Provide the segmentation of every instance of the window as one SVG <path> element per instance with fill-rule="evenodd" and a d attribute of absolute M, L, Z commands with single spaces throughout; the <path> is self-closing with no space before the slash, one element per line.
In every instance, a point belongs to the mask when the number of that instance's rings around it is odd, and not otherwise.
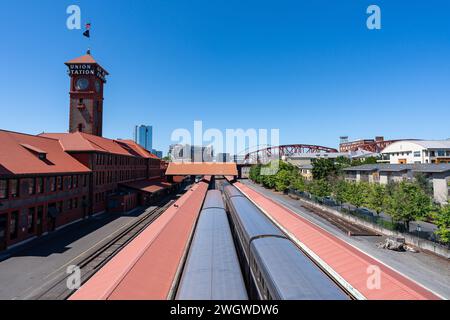
<path fill-rule="evenodd" d="M 414 153 L 414 157 L 420 157 L 421 153 L 420 151 L 415 151 Z"/>
<path fill-rule="evenodd" d="M 72 180 L 73 186 L 73 188 L 77 188 L 78 186 L 78 176 L 74 175 L 76 176 L 73 176 Z"/>
<path fill-rule="evenodd" d="M 56 190 L 56 178 L 54 177 L 50 177 L 49 180 L 50 190 L 51 192 L 55 192 Z"/>
<path fill-rule="evenodd" d="M 78 198 L 74 198 L 73 203 L 73 208 L 76 209 L 78 208 Z"/>
<path fill-rule="evenodd" d="M 67 177 L 68 181 L 68 189 L 72 189 L 73 184 L 73 180 L 72 176 L 69 176 Z"/>
<path fill-rule="evenodd" d="M 445 155 L 445 151 L 443 150 L 438 150 L 437 152 L 437 156 L 442 157 L 446 156 Z"/>
<path fill-rule="evenodd" d="M 70 199 L 67 204 L 67 209 L 70 210 L 73 208 L 73 201 L 74 200 Z"/>
<path fill-rule="evenodd" d="M 7 199 L 8 197 L 8 180 L 4 179 L 1 179 L 0 182 L 0 199 Z"/>
<path fill-rule="evenodd" d="M 63 190 L 63 178 L 60 176 L 58 176 L 56 180 L 57 182 L 56 181 L 57 186 L 57 190 Z"/>
<path fill-rule="evenodd" d="M 11 194 L 12 197 L 15 198 L 19 197 L 19 180 L 15 179 L 11 179 L 13 180 L 10 180 Z"/>
<path fill-rule="evenodd" d="M 83 175 L 83 187 L 86 187 L 87 185 L 87 178 L 88 176 L 87 175 Z"/>
<path fill-rule="evenodd" d="M 10 239 L 12 240 L 17 238 L 18 232 L 18 227 L 19 211 L 15 211 L 11 213 L 10 228 Z"/>
<path fill-rule="evenodd" d="M 61 201 L 57 203 L 57 208 L 59 213 L 61 214 L 63 211 L 63 201 Z"/>
<path fill-rule="evenodd" d="M 36 188 L 35 184 L 35 180 L 34 178 L 30 178 L 29 180 L 28 178 L 28 194 L 31 195 L 35 194 L 36 191 L 35 186 Z"/>
<path fill-rule="evenodd" d="M 33 207 L 28 209 L 28 214 L 27 225 L 28 233 L 33 233 L 34 231 L 35 212 L 35 208 Z"/>
<path fill-rule="evenodd" d="M 17 238 L 17 235 L 19 227 L 19 211 L 15 211 L 11 213 L 11 221 L 9 227 L 9 232 L 11 240 L 13 240 Z"/>
<path fill-rule="evenodd" d="M 39 177 L 37 178 L 36 179 L 36 192 L 39 194 L 44 193 L 44 179 L 43 177 Z"/>

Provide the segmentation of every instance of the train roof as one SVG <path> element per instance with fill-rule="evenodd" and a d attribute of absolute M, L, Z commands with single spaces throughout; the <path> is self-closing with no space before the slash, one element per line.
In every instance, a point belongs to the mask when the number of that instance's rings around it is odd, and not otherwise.
<path fill-rule="evenodd" d="M 234 208 L 237 217 L 245 232 L 249 239 L 259 236 L 265 235 L 284 236 L 284 234 L 261 212 L 258 207 L 245 197 L 237 196 L 229 200 Z"/>
<path fill-rule="evenodd" d="M 245 286 L 226 213 L 224 210 L 212 208 L 201 213 L 194 237 L 185 266 L 180 283 L 176 298 L 182 300 L 244 300 L 248 299 Z"/>
<path fill-rule="evenodd" d="M 320 269 L 289 240 L 280 238 L 271 237 L 255 239 L 252 243 L 252 248 L 262 273 L 266 275 L 266 279 L 272 279 L 271 283 L 266 284 L 278 293 L 279 297 L 272 297 L 273 299 L 292 300 L 345 300 L 349 299 L 345 292 L 340 288 Z"/>
<path fill-rule="evenodd" d="M 211 208 L 224 208 L 224 204 L 221 192 L 218 190 L 211 190 L 207 193 L 203 206 L 203 210 Z"/>

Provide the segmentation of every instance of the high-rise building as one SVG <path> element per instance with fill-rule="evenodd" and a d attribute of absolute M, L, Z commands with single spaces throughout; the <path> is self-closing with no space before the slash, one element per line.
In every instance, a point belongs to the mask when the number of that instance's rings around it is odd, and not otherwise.
<path fill-rule="evenodd" d="M 152 126 L 140 125 L 141 126 L 136 125 L 135 127 L 134 134 L 134 141 L 144 148 L 149 151 L 153 150 L 153 143 L 152 145 L 153 137 L 153 128 Z"/>

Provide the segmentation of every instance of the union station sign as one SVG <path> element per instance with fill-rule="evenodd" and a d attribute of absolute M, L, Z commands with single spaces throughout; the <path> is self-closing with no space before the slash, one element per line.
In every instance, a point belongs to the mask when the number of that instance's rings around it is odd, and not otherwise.
<path fill-rule="evenodd" d="M 102 80 L 102 81 L 106 82 L 106 78 L 107 72 L 99 66 L 98 65 L 88 64 L 68 64 L 68 73 L 70 76 L 79 75 L 92 75 L 96 76 Z"/>

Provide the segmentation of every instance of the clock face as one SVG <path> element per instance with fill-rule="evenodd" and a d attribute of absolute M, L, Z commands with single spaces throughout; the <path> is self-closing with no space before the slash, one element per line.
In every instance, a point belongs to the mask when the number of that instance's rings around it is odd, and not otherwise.
<path fill-rule="evenodd" d="M 95 88 L 97 93 L 99 93 L 101 89 L 101 86 L 100 81 L 97 80 L 95 83 Z"/>
<path fill-rule="evenodd" d="M 81 78 L 77 80 L 76 85 L 76 89 L 79 90 L 86 90 L 88 88 L 89 84 L 89 80 L 85 78 Z"/>

